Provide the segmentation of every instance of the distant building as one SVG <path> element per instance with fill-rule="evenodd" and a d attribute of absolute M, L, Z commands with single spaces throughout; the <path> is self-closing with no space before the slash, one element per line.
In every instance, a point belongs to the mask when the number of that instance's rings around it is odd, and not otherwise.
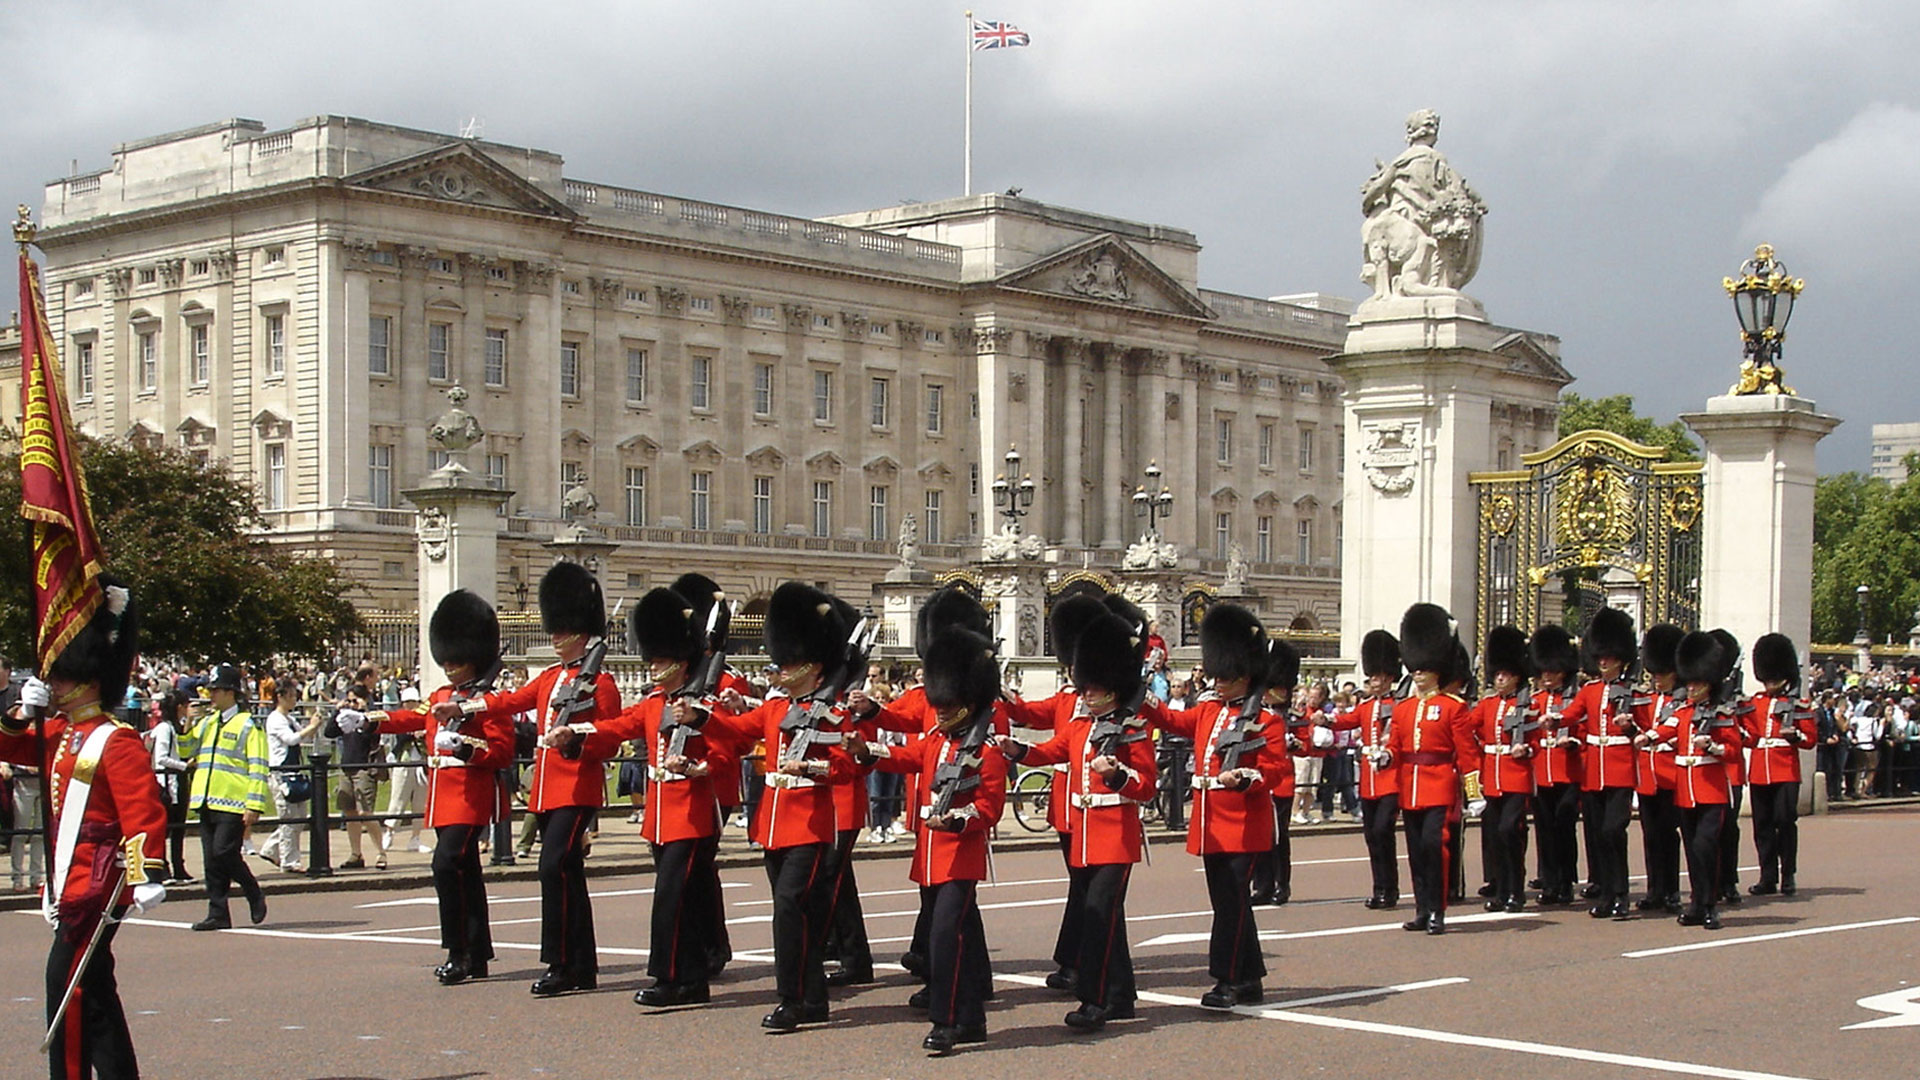
<path fill-rule="evenodd" d="M 1873 424 L 1870 469 L 1873 476 L 1897 483 L 1908 478 L 1904 461 L 1907 454 L 1920 452 L 1920 423 Z"/>

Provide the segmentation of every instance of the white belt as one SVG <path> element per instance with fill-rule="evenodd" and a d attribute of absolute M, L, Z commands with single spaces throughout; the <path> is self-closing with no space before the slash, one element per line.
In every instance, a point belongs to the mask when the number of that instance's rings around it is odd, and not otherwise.
<path fill-rule="evenodd" d="M 1094 793 L 1076 795 L 1072 797 L 1072 805 L 1085 809 L 1119 806 L 1132 801 L 1125 798 L 1118 793 Z"/>
<path fill-rule="evenodd" d="M 1606 747 L 1628 745 L 1632 742 L 1632 737 L 1621 735 L 1603 736 L 1589 735 L 1585 737 L 1585 742 L 1589 745 Z"/>
<path fill-rule="evenodd" d="M 777 789 L 791 789 L 810 788 L 816 786 L 816 781 L 812 778 L 795 776 L 783 773 L 766 773 L 765 778 L 766 786 Z"/>
<path fill-rule="evenodd" d="M 454 756 L 448 755 L 431 755 L 426 760 L 427 767 L 435 769 L 469 767 L 470 763 Z"/>
<path fill-rule="evenodd" d="M 1796 744 L 1784 738 L 1766 737 L 1757 741 L 1756 748 L 1762 749 L 1785 748 L 1793 748 Z"/>
<path fill-rule="evenodd" d="M 1055 773 L 1064 774 L 1069 772 L 1069 765 L 1063 762 L 1054 764 L 1051 768 Z"/>
<path fill-rule="evenodd" d="M 1222 778 L 1218 776 L 1193 776 L 1191 780 L 1191 786 L 1193 790 L 1205 791 L 1218 790 L 1235 790 L 1224 783 Z"/>
<path fill-rule="evenodd" d="M 674 772 L 659 766 L 649 766 L 647 770 L 647 776 L 652 782 L 663 783 L 686 781 L 692 778 L 686 774 Z"/>
<path fill-rule="evenodd" d="M 1498 756 L 1513 755 L 1520 747 L 1516 745 L 1504 744 L 1496 744 L 1483 747 L 1485 753 Z"/>
<path fill-rule="evenodd" d="M 1674 764 L 1685 767 L 1697 767 L 1723 763 L 1721 758 L 1703 755 L 1676 755 Z"/>
<path fill-rule="evenodd" d="M 1677 748 L 1676 744 L 1671 742 L 1650 744 L 1646 749 L 1649 753 L 1656 753 L 1671 754 L 1675 752 Z"/>

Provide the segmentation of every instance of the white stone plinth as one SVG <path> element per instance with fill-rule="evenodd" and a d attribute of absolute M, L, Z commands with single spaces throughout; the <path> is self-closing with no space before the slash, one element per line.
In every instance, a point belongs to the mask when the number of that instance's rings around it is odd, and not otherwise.
<path fill-rule="evenodd" d="M 889 579 L 874 586 L 873 592 L 880 612 L 881 634 L 879 640 L 882 645 L 912 648 L 916 646 L 915 635 L 918 613 L 929 590 L 928 584 L 910 581 L 897 581 Z"/>
<path fill-rule="evenodd" d="M 431 659 L 429 628 L 432 613 L 444 596 L 465 587 L 498 608 L 497 590 L 499 509 L 514 492 L 483 486 L 464 470 L 437 470 L 419 487 L 402 492 L 418 509 L 416 522 L 419 594 L 419 688 L 424 696 L 445 683 L 443 672 Z"/>
<path fill-rule="evenodd" d="M 982 582 L 982 600 L 989 605 L 994 637 L 998 642 L 1002 659 L 1041 656 L 1044 643 L 1042 624 L 1045 608 L 1046 572 L 1044 565 L 1025 561 L 1011 562 L 985 562 L 977 564 Z"/>
<path fill-rule="evenodd" d="M 1709 399 L 1706 411 L 1681 416 L 1705 443 L 1707 460 L 1703 481 L 1703 526 L 1701 623 L 1704 628 L 1724 628 L 1737 637 L 1745 651 L 1762 634 L 1776 631 L 1788 635 L 1804 652 L 1810 634 L 1816 443 L 1841 423 L 1840 418 L 1819 414 L 1813 400 L 1774 395 L 1726 396 Z"/>

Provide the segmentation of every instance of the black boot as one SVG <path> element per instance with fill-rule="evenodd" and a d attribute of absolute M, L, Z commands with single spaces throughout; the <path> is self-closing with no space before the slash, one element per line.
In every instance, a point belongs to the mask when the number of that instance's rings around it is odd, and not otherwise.
<path fill-rule="evenodd" d="M 955 1026 L 935 1024 L 923 1039 L 922 1046 L 932 1056 L 945 1056 L 953 1051 L 957 1042 L 957 1032 Z"/>

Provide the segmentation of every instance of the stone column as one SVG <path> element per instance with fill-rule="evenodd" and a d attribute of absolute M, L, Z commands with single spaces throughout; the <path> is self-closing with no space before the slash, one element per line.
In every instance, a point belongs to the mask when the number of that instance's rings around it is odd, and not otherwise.
<path fill-rule="evenodd" d="M 1703 537 L 1700 623 L 1706 628 L 1723 627 L 1735 635 L 1745 651 L 1763 633 L 1778 631 L 1790 637 L 1804 650 L 1810 635 L 1815 445 L 1842 421 L 1819 413 L 1813 400 L 1787 395 L 1727 395 L 1709 399 L 1705 412 L 1683 414 L 1682 419 L 1702 437 L 1708 457 L 1703 482 Z"/>
<path fill-rule="evenodd" d="M 1128 393 L 1126 363 L 1126 350 L 1115 344 L 1104 349 L 1102 391 L 1103 451 L 1099 471 L 1098 504 L 1103 515 L 1100 544 L 1102 548 L 1117 550 L 1125 546 L 1127 529 L 1124 515 L 1129 505 L 1123 479 L 1126 475 L 1122 434 L 1127 434 Z"/>
<path fill-rule="evenodd" d="M 1043 651 L 1042 623 L 1045 606 L 1046 570 L 1035 561 L 1021 559 L 1004 562 L 985 563 L 980 566 L 983 600 L 991 606 L 993 636 L 999 644 L 999 654 L 1003 662 L 1028 661 L 1044 666 L 1050 663 Z M 1031 694 L 1031 689 L 1023 684 L 1006 687 L 1011 693 Z M 1021 673 L 1027 665 L 1012 663 L 1009 669 Z"/>
<path fill-rule="evenodd" d="M 1083 432 L 1086 423 L 1084 389 L 1088 343 L 1080 339 L 1062 338 L 1062 377 L 1065 388 L 1066 423 L 1063 438 L 1063 463 L 1054 497 L 1062 500 L 1062 546 L 1070 549 L 1083 546 L 1086 540 L 1081 515 L 1081 498 L 1084 475 Z"/>

